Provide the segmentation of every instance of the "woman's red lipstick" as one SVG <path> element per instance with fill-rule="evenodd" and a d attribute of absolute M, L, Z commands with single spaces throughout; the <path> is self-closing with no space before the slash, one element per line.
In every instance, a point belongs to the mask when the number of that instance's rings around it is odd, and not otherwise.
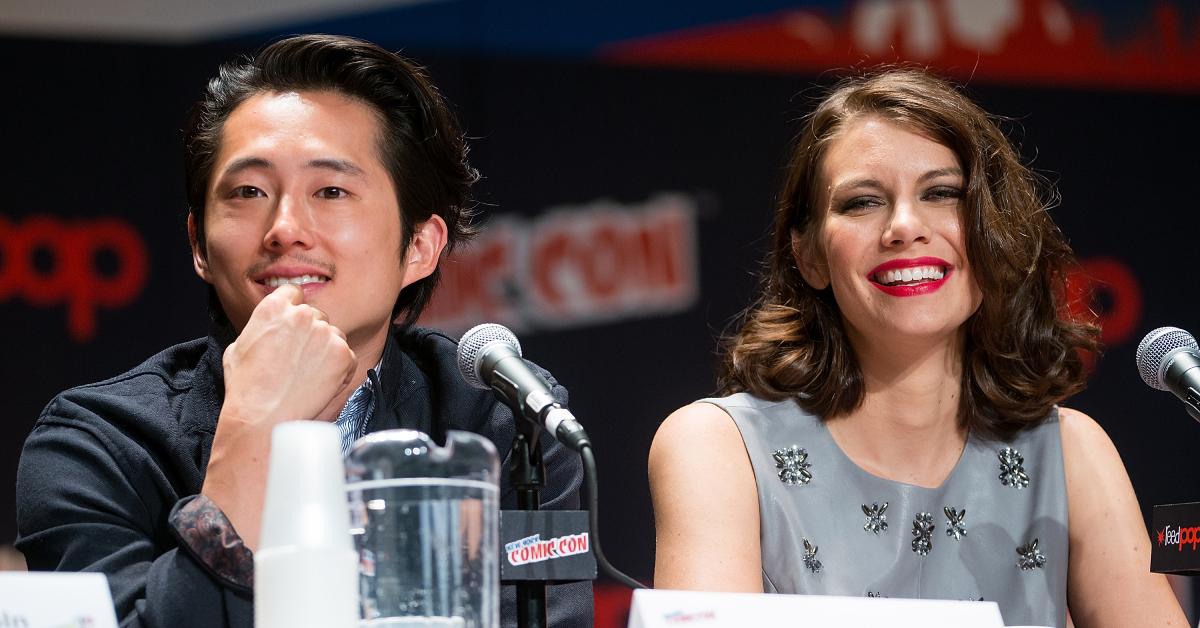
<path fill-rule="evenodd" d="M 889 295 L 900 297 L 916 296 L 931 293 L 941 288 L 949 278 L 952 272 L 950 264 L 941 258 L 931 257 L 914 258 L 890 260 L 872 269 L 867 277 L 872 285 Z M 901 270 L 906 268 L 923 267 L 934 266 L 941 268 L 943 272 L 942 278 L 935 280 L 927 280 L 916 284 L 906 285 L 885 285 L 877 281 L 876 277 L 881 273 L 893 270 Z"/>

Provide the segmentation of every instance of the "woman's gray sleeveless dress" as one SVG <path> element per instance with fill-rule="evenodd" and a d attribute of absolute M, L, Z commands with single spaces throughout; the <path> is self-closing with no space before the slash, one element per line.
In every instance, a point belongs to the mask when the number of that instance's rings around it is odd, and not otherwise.
<path fill-rule="evenodd" d="M 724 398 L 701 400 L 722 407 L 736 422 L 753 466 L 759 497 L 763 583 L 765 592 L 996 601 L 1007 624 L 1065 626 L 1068 547 L 1067 501 L 1057 409 L 1044 423 L 1020 433 L 1009 443 L 970 438 L 956 466 L 941 487 L 930 489 L 875 477 L 858 467 L 838 447 L 823 423 L 790 400 L 771 403 L 741 392 Z"/>

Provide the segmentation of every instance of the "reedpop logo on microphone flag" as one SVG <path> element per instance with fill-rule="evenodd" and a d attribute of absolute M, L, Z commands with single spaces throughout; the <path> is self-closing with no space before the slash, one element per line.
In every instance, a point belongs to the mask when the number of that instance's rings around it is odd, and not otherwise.
<path fill-rule="evenodd" d="M 1156 530 L 1157 547 L 1174 547 L 1180 552 L 1186 547 L 1195 552 L 1200 544 L 1200 526 L 1172 526 L 1168 524 L 1161 529 Z"/>
<path fill-rule="evenodd" d="M 1151 570 L 1159 573 L 1200 574 L 1200 512 L 1200 502 L 1154 505 L 1153 510 L 1151 533 Z"/>

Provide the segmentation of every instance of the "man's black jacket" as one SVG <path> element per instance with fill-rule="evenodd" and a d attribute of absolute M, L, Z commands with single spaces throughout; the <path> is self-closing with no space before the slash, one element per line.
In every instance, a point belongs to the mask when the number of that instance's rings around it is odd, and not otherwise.
<path fill-rule="evenodd" d="M 97 571 L 107 574 L 121 626 L 188 628 L 248 628 L 253 624 L 252 591 L 224 580 L 180 543 L 167 517 L 178 502 L 200 493 L 223 398 L 222 356 L 229 334 L 220 334 L 170 347 L 127 373 L 106 381 L 71 389 L 55 397 L 42 413 L 23 449 L 17 479 L 18 546 L 32 570 Z M 421 430 L 441 442 L 447 429 L 468 430 L 488 437 L 506 459 L 515 434 L 514 415 L 489 392 L 466 386 L 456 369 L 454 340 L 434 331 L 411 328 L 392 332 L 384 352 L 378 401 L 367 431 L 402 428 Z M 543 435 L 546 469 L 543 509 L 577 509 L 583 469 L 577 456 Z M 576 583 L 548 588 L 550 626 L 591 626 L 592 620 L 591 583 Z M 516 625 L 513 587 L 504 587 L 501 615 L 504 625 Z M 515 508 L 515 494 L 502 471 L 501 508 Z M 567 391 L 555 383 L 554 394 L 565 404 Z"/>

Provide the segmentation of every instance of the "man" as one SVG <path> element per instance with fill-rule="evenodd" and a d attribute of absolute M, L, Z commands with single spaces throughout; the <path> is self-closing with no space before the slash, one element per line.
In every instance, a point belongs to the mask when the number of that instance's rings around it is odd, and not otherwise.
<path fill-rule="evenodd" d="M 466 146 L 446 105 L 419 67 L 372 44 L 339 36 L 303 36 L 277 41 L 251 60 L 223 66 L 197 105 L 184 132 L 189 234 L 196 273 L 210 285 L 216 330 L 209 337 L 171 347 L 122 376 L 63 392 L 47 406 L 26 443 L 17 476 L 19 544 L 32 569 L 105 572 L 122 626 L 251 626 L 253 550 L 257 547 L 271 429 L 281 421 L 299 419 L 335 421 L 343 436 L 343 450 L 365 432 L 400 427 L 419 429 L 440 440 L 448 428 L 485 434 L 506 454 L 515 434 L 513 415 L 488 392 L 468 388 L 455 370 L 453 341 L 438 333 L 411 327 L 435 286 L 441 253 L 473 235 L 468 193 L 478 174 L 466 164 Z M 582 469 L 576 457 L 546 438 L 547 485 L 542 497 L 546 508 L 577 508 Z M 590 582 L 552 587 L 548 593 L 551 625 L 591 625 Z M 507 591 L 501 613 L 507 624 L 516 620 L 512 591 Z M 503 507 L 516 504 L 511 486 L 501 485 Z"/>

